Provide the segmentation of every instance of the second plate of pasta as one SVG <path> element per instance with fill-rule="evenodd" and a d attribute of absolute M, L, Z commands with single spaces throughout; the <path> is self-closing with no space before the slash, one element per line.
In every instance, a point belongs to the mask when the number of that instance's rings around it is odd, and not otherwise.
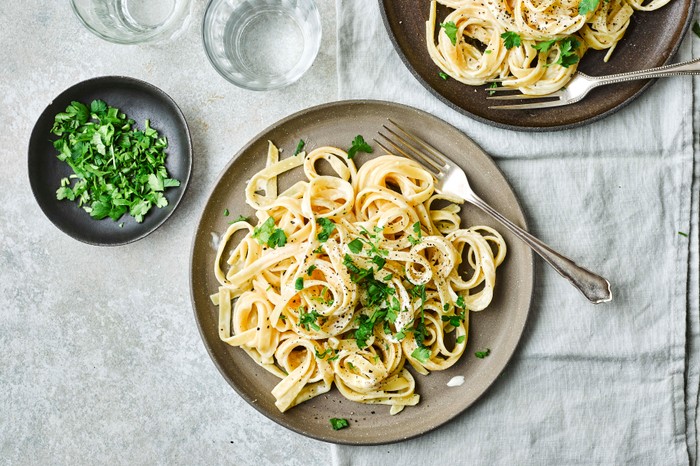
<path fill-rule="evenodd" d="M 650 81 L 637 81 L 597 88 L 582 101 L 573 105 L 535 110 L 508 111 L 487 108 L 495 102 L 488 100 L 487 80 L 504 78 L 504 84 L 528 94 L 544 94 L 562 88 L 577 69 L 591 76 L 597 76 L 646 69 L 670 63 L 691 23 L 695 0 L 568 0 L 564 1 L 492 0 L 484 2 L 465 0 L 409 0 L 402 2 L 379 0 L 380 7 L 389 37 L 402 60 L 423 86 L 454 109 L 483 122 L 511 129 L 536 131 L 564 129 L 595 121 L 612 113 L 633 100 L 649 85 Z"/>
<path fill-rule="evenodd" d="M 396 441 L 424 433 L 450 420 L 472 404 L 493 383 L 514 352 L 527 317 L 532 290 L 532 255 L 529 249 L 476 209 L 435 192 L 431 176 L 414 162 L 382 152 L 371 140 L 388 116 L 449 152 L 461 155 L 460 163 L 481 195 L 510 218 L 524 226 L 524 218 L 514 194 L 493 161 L 460 132 L 440 120 L 410 107 L 374 101 L 350 101 L 324 105 L 293 115 L 265 130 L 239 152 L 222 174 L 205 207 L 193 242 L 191 280 L 194 309 L 206 348 L 224 377 L 246 401 L 276 422 L 310 437 L 337 443 L 374 444 Z M 334 431 L 331 419 L 346 419 L 350 427 Z"/>

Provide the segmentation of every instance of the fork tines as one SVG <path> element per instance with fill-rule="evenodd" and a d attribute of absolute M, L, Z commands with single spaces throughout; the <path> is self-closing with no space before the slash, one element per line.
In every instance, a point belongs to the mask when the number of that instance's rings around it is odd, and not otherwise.
<path fill-rule="evenodd" d="M 378 134 L 394 149 L 390 149 L 376 139 L 373 140 L 383 149 L 388 153 L 401 155 L 419 163 L 427 169 L 437 178 L 441 178 L 450 165 L 449 159 L 431 145 L 422 139 L 410 133 L 405 130 L 392 120 L 388 119 L 389 122 L 395 129 L 383 124 L 384 130 L 392 135 L 393 139 L 380 131 Z"/>

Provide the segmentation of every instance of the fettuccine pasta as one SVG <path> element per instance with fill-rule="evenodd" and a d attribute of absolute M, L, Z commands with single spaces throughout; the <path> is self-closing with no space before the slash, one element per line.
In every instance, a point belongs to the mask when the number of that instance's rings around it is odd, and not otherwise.
<path fill-rule="evenodd" d="M 405 362 L 421 375 L 449 368 L 463 355 L 467 340 L 470 311 L 481 311 L 490 304 L 496 282 L 496 270 L 506 256 L 506 246 L 499 232 L 483 225 L 460 229 L 459 200 L 436 192 L 433 177 L 414 161 L 388 154 L 373 158 L 358 168 L 345 151 L 334 147 L 322 147 L 280 160 L 278 149 L 270 141 L 266 167 L 249 180 L 245 200 L 256 211 L 257 227 L 242 218 L 231 224 L 220 240 L 213 270 L 220 285 L 212 300 L 219 310 L 219 334 L 222 341 L 242 349 L 261 366 L 281 379 L 271 391 L 281 412 L 336 387 L 345 398 L 358 402 L 390 405 L 391 415 L 419 402 L 414 379 Z M 293 169 L 303 170 L 304 179 L 278 195 L 277 177 Z M 324 176 L 316 170 L 321 161 L 329 166 L 335 176 Z M 236 243 L 234 237 L 245 236 Z"/>
<path fill-rule="evenodd" d="M 532 95 L 546 95 L 564 87 L 575 72 L 581 58 L 588 48 L 607 51 L 604 61 L 608 60 L 629 26 L 633 13 L 638 10 L 649 11 L 661 8 L 671 0 L 431 0 L 430 16 L 426 24 L 427 47 L 432 59 L 445 74 L 468 85 L 481 85 L 492 79 L 502 79 L 502 85 Z M 455 10 L 438 23 L 436 9 L 437 2 Z M 435 44 L 436 27 L 440 29 Z"/>

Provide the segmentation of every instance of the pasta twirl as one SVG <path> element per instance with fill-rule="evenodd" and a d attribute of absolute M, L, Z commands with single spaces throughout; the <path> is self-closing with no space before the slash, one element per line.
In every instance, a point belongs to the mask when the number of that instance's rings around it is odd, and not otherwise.
<path fill-rule="evenodd" d="M 608 60 L 627 30 L 634 12 L 656 10 L 667 4 L 670 0 L 599 0 L 590 12 L 580 8 L 582 0 L 431 0 L 429 19 L 426 23 L 426 43 L 431 58 L 442 71 L 454 79 L 469 85 L 481 85 L 492 79 L 502 79 L 502 85 L 532 95 L 544 95 L 557 91 L 566 85 L 576 71 L 579 60 L 588 48 L 607 51 L 603 61 Z M 440 24 L 437 20 L 437 2 L 453 9 Z M 435 44 L 436 28 L 440 28 Z"/>
<path fill-rule="evenodd" d="M 323 147 L 282 160 L 276 147 L 270 142 L 266 167 L 250 179 L 246 192 L 247 203 L 256 210 L 257 227 L 244 220 L 233 223 L 221 238 L 213 270 L 221 286 L 211 299 L 219 309 L 219 334 L 222 341 L 245 350 L 256 362 L 282 380 L 271 390 L 280 412 L 330 390 L 334 384 L 341 394 L 352 401 L 390 405 L 391 415 L 419 402 L 414 378 L 406 363 L 421 375 L 453 366 L 465 351 L 470 311 L 483 311 L 492 300 L 497 268 L 505 258 L 507 248 L 500 234 L 487 226 L 460 227 L 458 200 L 436 192 L 432 176 L 413 161 L 388 154 L 373 158 L 358 168 L 342 149 Z M 280 194 L 277 190 L 277 176 L 292 169 L 303 169 L 304 179 Z M 335 175 L 321 175 L 316 167 L 323 160 Z M 246 234 L 240 242 L 233 244 L 238 232 Z"/>

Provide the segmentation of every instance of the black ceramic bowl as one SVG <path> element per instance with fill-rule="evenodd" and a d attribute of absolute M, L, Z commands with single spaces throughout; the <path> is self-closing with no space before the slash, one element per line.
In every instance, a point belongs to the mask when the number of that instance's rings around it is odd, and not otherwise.
<path fill-rule="evenodd" d="M 41 114 L 31 134 L 28 153 L 28 174 L 33 194 L 44 213 L 60 230 L 76 239 L 89 244 L 105 246 L 123 245 L 145 237 L 165 222 L 173 212 L 183 197 L 191 175 L 193 152 L 191 136 L 184 116 L 174 101 L 160 89 L 148 83 L 129 77 L 107 76 L 87 80 L 70 87 L 55 98 Z M 61 179 L 70 175 L 72 171 L 68 165 L 58 159 L 53 143 L 58 138 L 50 132 L 56 114 L 64 111 L 73 100 L 89 105 L 94 99 L 101 99 L 111 106 L 118 108 L 135 122 L 137 128 L 143 128 L 145 120 L 149 118 L 151 127 L 168 140 L 166 167 L 171 178 L 178 179 L 181 183 L 179 187 L 165 189 L 164 194 L 169 204 L 162 208 L 153 207 L 145 216 L 142 223 L 137 223 L 128 213 L 117 222 L 108 217 L 101 220 L 95 220 L 75 202 L 56 200 L 56 191 L 59 187 Z"/>

